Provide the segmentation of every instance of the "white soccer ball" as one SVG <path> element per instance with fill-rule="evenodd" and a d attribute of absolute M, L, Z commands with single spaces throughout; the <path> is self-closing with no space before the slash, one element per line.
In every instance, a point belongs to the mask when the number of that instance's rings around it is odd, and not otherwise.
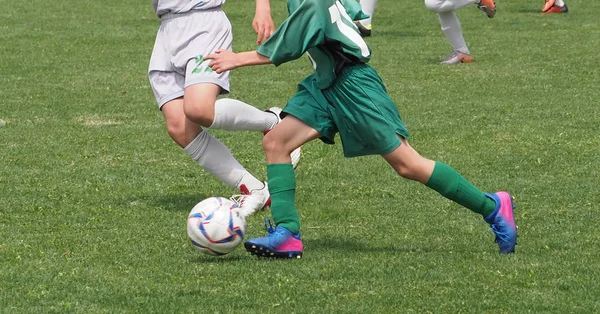
<path fill-rule="evenodd" d="M 232 201 L 228 199 L 220 197 L 210 197 L 200 202 L 194 206 L 187 218 L 187 232 L 192 244 L 202 252 L 209 255 L 224 255 L 233 251 L 242 241 L 245 235 L 246 225 L 245 217 L 240 214 L 238 206 Z"/>

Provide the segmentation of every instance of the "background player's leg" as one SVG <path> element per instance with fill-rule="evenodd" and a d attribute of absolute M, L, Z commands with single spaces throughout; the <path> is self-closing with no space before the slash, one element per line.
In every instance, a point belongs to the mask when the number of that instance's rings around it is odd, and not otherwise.
<path fill-rule="evenodd" d="M 264 189 L 264 184 L 249 173 L 235 158 L 230 151 L 225 145 L 202 129 L 201 127 L 188 119 L 184 113 L 184 101 L 181 97 L 163 104 L 161 109 L 165 118 L 168 132 L 172 139 L 190 155 L 199 165 L 210 173 L 214 175 L 228 186 L 239 189 L 242 184 L 246 186 L 249 190 Z"/>
<path fill-rule="evenodd" d="M 378 0 L 362 0 L 360 1 L 361 9 L 365 14 L 369 15 L 369 18 L 362 20 L 360 20 L 361 23 L 366 26 L 370 26 L 371 25 L 373 16 Z"/>
<path fill-rule="evenodd" d="M 466 43 L 463 36 L 461 25 L 454 11 L 438 13 L 438 17 L 441 25 L 441 29 L 452 46 L 454 51 L 458 51 L 468 55 L 470 53 Z"/>
<path fill-rule="evenodd" d="M 472 4 L 479 3 L 479 0 L 456 0 L 452 1 L 446 0 L 425 0 L 425 6 L 430 10 L 437 13 L 455 11 L 465 6 Z"/>
<path fill-rule="evenodd" d="M 425 0 L 425 6 L 430 10 L 437 13 L 441 26 L 441 28 L 453 48 L 452 53 L 445 58 L 441 63 L 444 64 L 452 64 L 472 62 L 473 61 L 463 36 L 461 25 L 454 11 L 467 5 L 477 3 L 479 0 L 457 0 L 453 1 L 443 0 Z"/>

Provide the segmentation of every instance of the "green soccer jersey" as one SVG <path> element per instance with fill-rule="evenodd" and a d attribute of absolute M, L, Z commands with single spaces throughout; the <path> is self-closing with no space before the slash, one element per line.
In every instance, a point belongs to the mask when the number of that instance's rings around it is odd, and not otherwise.
<path fill-rule="evenodd" d="M 285 20 L 271 37 L 257 49 L 258 53 L 267 57 L 277 66 L 283 63 L 299 58 L 306 52 L 315 70 L 314 77 L 320 89 L 325 89 L 331 86 L 340 70 L 347 64 L 367 63 L 371 57 L 370 49 L 360 35 L 353 21 L 366 17 L 360 10 L 360 6 L 356 0 L 287 0 L 290 16 Z"/>

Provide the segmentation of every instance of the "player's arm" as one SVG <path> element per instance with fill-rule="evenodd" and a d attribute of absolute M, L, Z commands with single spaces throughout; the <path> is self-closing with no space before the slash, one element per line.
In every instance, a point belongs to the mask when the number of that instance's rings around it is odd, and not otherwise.
<path fill-rule="evenodd" d="M 213 54 L 207 56 L 204 58 L 212 61 L 207 65 L 213 69 L 216 73 L 220 73 L 240 67 L 257 65 L 272 64 L 271 60 L 267 57 L 258 53 L 257 51 L 251 51 L 236 53 L 227 50 L 219 49 Z"/>
<path fill-rule="evenodd" d="M 301 57 L 309 48 L 314 47 L 324 42 L 324 36 L 322 27 L 319 27 L 321 19 L 317 15 L 322 13 L 307 1 L 301 4 L 299 8 L 288 17 L 279 27 L 272 36 L 255 51 L 251 51 L 239 53 L 223 50 L 219 50 L 204 58 L 212 60 L 209 65 L 217 74 L 240 67 L 273 63 L 277 66 L 281 64 Z"/>
<path fill-rule="evenodd" d="M 257 49 L 258 53 L 269 58 L 273 64 L 277 66 L 283 63 L 291 61 L 299 58 L 308 50 L 324 43 L 325 39 L 324 32 L 325 27 L 323 15 L 328 13 L 319 6 L 319 0 L 302 1 L 297 8 L 291 12 L 290 16 L 282 22 L 271 37 Z"/>
<path fill-rule="evenodd" d="M 257 39 L 256 43 L 259 44 L 263 43 L 266 40 L 274 33 L 275 27 L 271 15 L 270 0 L 255 0 L 255 7 L 256 5 L 255 15 L 252 24 L 253 28 L 257 34 Z"/>

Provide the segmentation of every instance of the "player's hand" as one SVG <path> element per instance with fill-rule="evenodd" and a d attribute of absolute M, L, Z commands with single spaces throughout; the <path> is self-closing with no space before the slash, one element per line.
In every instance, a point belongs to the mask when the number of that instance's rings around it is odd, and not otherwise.
<path fill-rule="evenodd" d="M 211 61 L 208 65 L 212 70 L 219 74 L 233 69 L 237 68 L 238 66 L 237 54 L 231 51 L 222 49 L 218 49 L 214 54 L 210 54 L 204 58 Z"/>
<path fill-rule="evenodd" d="M 257 34 L 257 39 L 256 44 L 259 45 L 265 41 L 274 33 L 275 27 L 269 11 L 256 11 L 256 13 L 252 23 L 253 28 Z"/>

